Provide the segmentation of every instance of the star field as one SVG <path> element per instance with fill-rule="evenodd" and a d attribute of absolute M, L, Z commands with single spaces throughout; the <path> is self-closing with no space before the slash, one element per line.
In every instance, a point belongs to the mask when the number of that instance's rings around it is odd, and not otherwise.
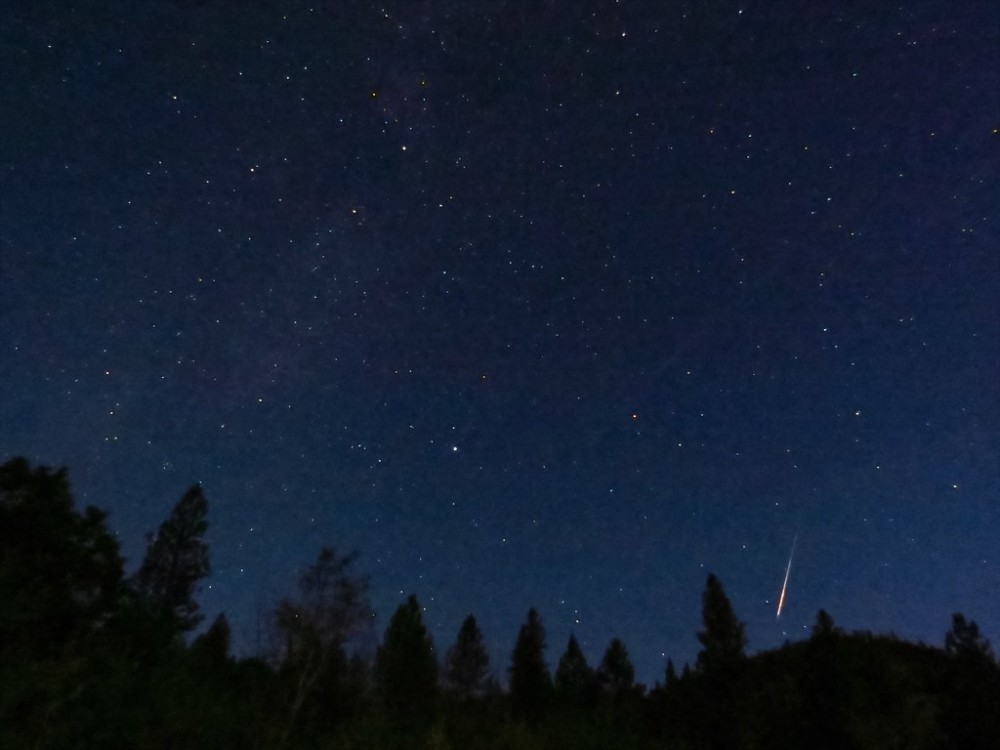
<path fill-rule="evenodd" d="M 206 613 L 227 612 L 242 650 L 253 652 L 256 624 L 324 544 L 361 551 L 360 569 L 371 575 L 380 631 L 408 593 L 418 595 L 440 652 L 450 646 L 465 614 L 475 613 L 501 676 L 525 611 L 536 606 L 546 626 L 553 665 L 573 631 L 593 663 L 612 637 L 622 637 L 644 681 L 661 679 L 665 660 L 692 661 L 705 575 L 719 575 L 756 651 L 804 636 L 821 606 L 841 625 L 940 643 L 954 610 L 975 618 L 988 638 L 1000 639 L 1000 388 L 1000 189 L 1000 17 L 989 2 L 783 9 L 762 3 L 512 2 L 260 3 L 247 8 L 208 2 L 79 3 L 56 11 L 20 4 L 1 29 L 0 140 L 0 454 L 68 468 L 78 501 L 105 507 L 133 566 L 144 541 L 191 482 L 202 482 L 208 499 L 213 572 L 199 596 Z M 781 623 L 773 615 L 793 535 L 800 537 Z"/>

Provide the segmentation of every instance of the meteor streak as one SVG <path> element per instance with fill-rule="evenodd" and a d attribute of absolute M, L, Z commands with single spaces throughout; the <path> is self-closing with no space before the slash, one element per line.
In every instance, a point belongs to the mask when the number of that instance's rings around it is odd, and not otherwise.
<path fill-rule="evenodd" d="M 797 542 L 797 532 L 793 539 L 793 543 L 784 578 L 777 607 L 776 621 L 780 619 L 784 604 L 789 580 L 792 563 Z"/>

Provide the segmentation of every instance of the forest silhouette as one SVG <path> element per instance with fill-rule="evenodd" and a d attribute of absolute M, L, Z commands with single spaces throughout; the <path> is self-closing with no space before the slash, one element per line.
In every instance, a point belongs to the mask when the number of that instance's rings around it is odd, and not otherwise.
<path fill-rule="evenodd" d="M 142 564 L 130 576 L 101 509 L 75 507 L 65 469 L 54 471 L 15 457 L 0 466 L 0 748 L 255 748 L 401 748 L 510 750 L 552 748 L 777 749 L 1000 748 L 1000 665 L 975 622 L 955 613 L 939 647 L 869 633 L 844 631 L 821 609 L 809 639 L 748 656 L 744 629 L 717 578 L 709 574 L 702 598 L 701 648 L 694 666 L 665 664 L 663 680 L 650 687 L 636 683 L 626 644 L 613 637 L 598 665 L 589 666 L 573 635 L 550 670 L 543 616 L 529 608 L 508 659 L 488 654 L 474 614 L 462 621 L 453 644 L 438 650 L 425 626 L 417 597 L 409 596 L 390 618 L 372 659 L 355 647 L 374 626 L 368 579 L 357 569 L 358 557 L 323 547 L 299 579 L 297 590 L 275 603 L 269 620 L 270 647 L 248 659 L 232 656 L 229 624 L 222 614 L 195 637 L 203 618 L 196 600 L 198 583 L 210 573 L 206 498 L 198 485 L 191 487 L 148 540 Z"/>

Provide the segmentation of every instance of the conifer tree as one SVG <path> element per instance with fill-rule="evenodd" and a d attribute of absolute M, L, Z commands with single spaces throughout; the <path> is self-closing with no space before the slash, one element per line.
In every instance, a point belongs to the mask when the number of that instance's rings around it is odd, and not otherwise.
<path fill-rule="evenodd" d="M 192 652 L 206 662 L 214 666 L 219 666 L 229 661 L 231 644 L 231 629 L 225 614 L 219 614 L 208 629 L 196 638 L 192 644 Z"/>
<path fill-rule="evenodd" d="M 590 703 L 596 696 L 596 675 L 587 663 L 575 635 L 571 633 L 565 651 L 560 658 L 555 675 L 555 690 L 558 697 L 572 703 Z"/>
<path fill-rule="evenodd" d="M 730 603 L 724 592 L 721 584 L 714 575 L 710 574 L 707 579 L 702 598 L 702 613 L 704 629 L 696 635 L 703 647 L 697 658 L 697 664 L 700 671 L 707 672 L 733 666 L 743 660 L 746 643 L 743 624 L 737 619 Z"/>
<path fill-rule="evenodd" d="M 665 670 L 665 686 L 670 687 L 674 685 L 678 682 L 678 678 L 675 667 L 671 659 L 668 658 Z"/>
<path fill-rule="evenodd" d="M 169 620 L 174 627 L 181 631 L 187 631 L 195 627 L 202 619 L 194 595 L 196 583 L 209 574 L 208 546 L 203 537 L 207 529 L 207 502 L 199 485 L 193 485 L 182 497 L 173 508 L 170 515 L 160 526 L 156 534 L 149 537 L 144 560 L 134 579 L 137 590 L 155 614 Z"/>
<path fill-rule="evenodd" d="M 520 629 L 511 660 L 509 689 L 512 708 L 515 714 L 530 721 L 536 721 L 543 715 L 552 691 L 552 682 L 548 667 L 544 661 L 545 633 L 541 619 L 533 607 L 528 613 L 526 621 Z"/>
<path fill-rule="evenodd" d="M 444 681 L 447 687 L 463 700 L 479 697 L 485 692 L 489 679 L 489 658 L 482 640 L 482 634 L 474 616 L 470 614 L 464 621 L 459 631 L 456 642 L 448 652 L 444 669 Z"/>
<path fill-rule="evenodd" d="M 432 639 L 422 620 L 421 608 L 415 596 L 410 595 L 406 603 L 399 606 L 390 621 L 385 633 L 382 646 L 378 649 L 375 665 L 375 678 L 379 695 L 388 710 L 396 716 L 419 713 L 426 710 L 432 703 L 437 692 L 438 670 Z"/>
<path fill-rule="evenodd" d="M 619 696 L 634 687 L 634 668 L 631 662 L 626 648 L 620 639 L 616 638 L 611 641 L 605 652 L 597 673 L 599 681 L 604 691 L 614 696 Z"/>

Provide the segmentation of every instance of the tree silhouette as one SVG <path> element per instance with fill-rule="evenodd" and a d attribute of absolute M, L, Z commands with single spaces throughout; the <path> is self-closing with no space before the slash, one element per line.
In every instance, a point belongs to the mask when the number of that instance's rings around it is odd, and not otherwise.
<path fill-rule="evenodd" d="M 950 741 L 948 746 L 968 750 L 985 750 L 1000 746 L 1000 671 L 994 659 L 993 652 L 988 640 L 982 636 L 976 621 L 968 620 L 960 612 L 952 615 L 952 625 L 945 637 L 945 649 L 949 663 L 945 678 L 950 699 L 945 703 L 942 719 L 946 734 Z"/>
<path fill-rule="evenodd" d="M 626 648 L 620 639 L 616 638 L 611 641 L 605 652 L 597 672 L 598 679 L 603 690 L 613 696 L 618 697 L 633 688 L 635 672 Z"/>
<path fill-rule="evenodd" d="M 967 621 L 962 613 L 954 613 L 952 617 L 952 627 L 945 635 L 945 650 L 949 655 L 961 658 L 993 660 L 993 652 L 989 641 L 980 634 L 978 624 L 972 620 Z"/>
<path fill-rule="evenodd" d="M 91 728 L 106 722 L 111 716 L 100 708 L 108 671 L 95 666 L 95 656 L 108 639 L 109 626 L 117 614 L 124 585 L 119 545 L 105 528 L 105 513 L 93 507 L 75 510 L 65 469 L 32 468 L 26 459 L 14 458 L 0 465 L 0 747 L 52 747 L 85 746 Z"/>
<path fill-rule="evenodd" d="M 81 514 L 74 509 L 65 468 L 54 472 L 44 467 L 33 469 L 24 458 L 15 458 L 0 466 L 0 663 L 6 652 L 19 658 L 53 655 L 70 643 L 85 638 L 100 628 L 115 610 L 123 581 L 122 562 L 118 544 L 105 527 L 106 513 L 89 505 Z"/>
<path fill-rule="evenodd" d="M 665 670 L 665 680 L 664 684 L 666 687 L 670 687 L 676 684 L 679 679 L 677 675 L 675 666 L 670 658 L 668 658 Z"/>
<path fill-rule="evenodd" d="M 733 666 L 743 660 L 746 643 L 743 623 L 738 621 L 730 603 L 724 592 L 721 584 L 714 575 L 710 574 L 707 579 L 705 591 L 702 596 L 702 615 L 704 630 L 697 633 L 697 638 L 704 648 L 698 653 L 697 662 L 699 670 L 706 672 Z"/>
<path fill-rule="evenodd" d="M 231 629 L 225 614 L 219 614 L 207 630 L 196 638 L 192 644 L 192 651 L 199 657 L 212 666 L 219 666 L 229 661 L 231 644 Z"/>
<path fill-rule="evenodd" d="M 489 660 L 474 616 L 465 618 L 445 662 L 441 679 L 452 700 L 436 702 L 438 666 L 419 603 L 412 595 L 393 614 L 373 662 L 361 653 L 346 654 L 353 638 L 372 626 L 367 579 L 352 573 L 356 555 L 340 556 L 325 548 L 300 578 L 298 596 L 281 600 L 274 613 L 276 646 L 272 661 L 232 658 L 230 626 L 222 614 L 186 648 L 179 634 L 198 620 L 192 593 L 208 562 L 204 540 L 206 505 L 197 486 L 188 491 L 150 542 L 141 569 L 126 582 L 117 545 L 99 509 L 74 510 L 65 470 L 34 469 L 22 458 L 0 465 L 0 747 L 258 747 L 264 750 L 298 747 L 458 748 L 463 747 L 532 748 L 747 747 L 832 749 L 890 747 L 992 750 L 1000 746 L 1000 666 L 977 623 L 956 612 L 941 649 L 865 633 L 844 634 L 825 610 L 818 610 L 811 639 L 746 657 L 744 632 L 717 578 L 709 575 L 702 598 L 703 624 L 696 673 L 667 661 L 664 687 L 643 694 L 622 640 L 611 640 L 596 671 L 590 668 L 575 636 L 570 636 L 552 682 L 545 661 L 545 631 L 537 611 L 529 610 L 511 657 L 508 700 L 477 700 L 490 692 Z"/>
<path fill-rule="evenodd" d="M 841 629 L 835 626 L 832 616 L 823 609 L 819 609 L 817 613 L 815 622 L 811 632 L 813 638 L 828 638 L 832 636 L 841 634 Z"/>
<path fill-rule="evenodd" d="M 434 652 L 433 641 L 422 620 L 421 609 L 416 597 L 411 595 L 405 603 L 399 606 L 390 621 L 384 636 L 383 643 L 377 652 L 375 666 L 375 679 L 379 696 L 391 714 L 398 717 L 403 717 L 425 713 L 432 704 L 437 692 L 438 668 Z"/>
<path fill-rule="evenodd" d="M 483 642 L 482 635 L 474 616 L 470 614 L 465 619 L 458 633 L 456 642 L 448 652 L 444 668 L 444 681 L 447 687 L 463 700 L 482 696 L 487 688 L 489 679 L 489 658 Z"/>
<path fill-rule="evenodd" d="M 509 691 L 512 709 L 515 715 L 533 722 L 539 720 L 543 715 L 552 691 L 552 683 L 550 674 L 544 659 L 545 641 L 545 630 L 536 609 L 530 608 L 525 623 L 521 626 L 511 659 Z"/>
<path fill-rule="evenodd" d="M 317 692 L 320 685 L 337 679 L 348 667 L 344 649 L 346 642 L 372 626 L 373 613 L 368 597 L 368 579 L 350 572 L 358 554 L 339 556 L 330 548 L 324 547 L 320 552 L 315 563 L 305 570 L 299 580 L 299 600 L 282 599 L 274 612 L 276 627 L 281 640 L 275 659 L 281 673 L 290 683 L 288 721 L 278 745 L 284 745 L 295 727 L 304 705 Z M 335 707 L 325 706 L 328 713 Z"/>
<path fill-rule="evenodd" d="M 565 652 L 560 658 L 555 675 L 555 692 L 559 698 L 572 704 L 587 705 L 594 703 L 597 692 L 597 679 L 593 669 L 589 667 L 575 636 L 570 634 Z"/>
<path fill-rule="evenodd" d="M 196 583 L 210 573 L 208 546 L 203 537 L 207 529 L 207 502 L 199 485 L 193 485 L 182 497 L 173 508 L 170 515 L 160 526 L 156 534 L 149 538 L 143 563 L 134 578 L 136 589 L 155 615 L 162 617 L 180 631 L 186 631 L 195 627 L 202 619 L 194 594 Z"/>

